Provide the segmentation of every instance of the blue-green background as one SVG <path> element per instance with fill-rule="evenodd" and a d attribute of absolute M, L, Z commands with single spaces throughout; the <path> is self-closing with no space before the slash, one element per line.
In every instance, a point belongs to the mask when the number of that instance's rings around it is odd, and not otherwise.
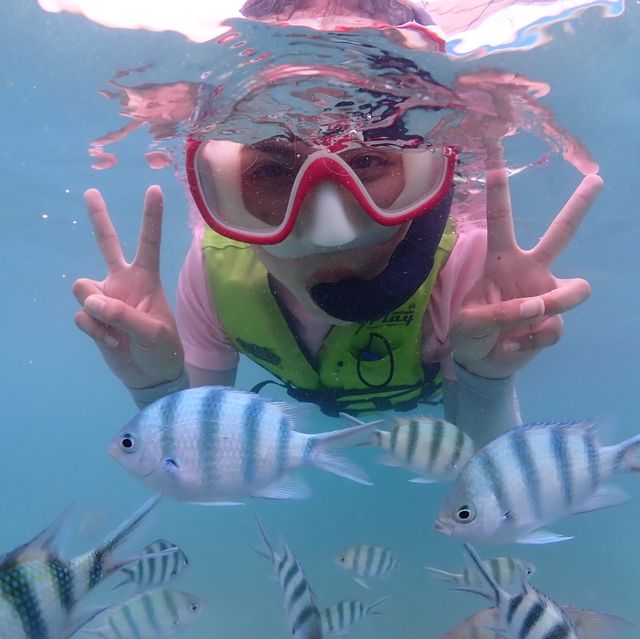
<path fill-rule="evenodd" d="M 167 194 L 162 269 L 165 286 L 173 299 L 180 264 L 190 241 L 184 193 L 170 170 L 151 172 L 141 154 L 147 140 L 141 131 L 117 147 L 121 162 L 109 172 L 90 169 L 88 141 L 123 124 L 114 104 L 96 93 L 116 70 L 145 63 L 175 47 L 177 61 L 186 44 L 181 36 L 105 29 L 76 16 L 45 14 L 33 0 L 8 0 L 0 6 L 0 110 L 3 126 L 0 154 L 0 399 L 0 549 L 10 549 L 43 528 L 70 499 L 76 502 L 69 552 L 80 551 L 137 507 L 149 493 L 106 455 L 105 444 L 136 410 L 128 394 L 106 368 L 92 342 L 75 328 L 71 282 L 81 276 L 101 278 L 104 270 L 83 207 L 82 192 L 91 185 L 102 189 L 129 257 L 134 252 L 144 189 L 159 182 Z M 374 617 L 353 634 L 373 638 L 433 639 L 482 604 L 471 595 L 451 592 L 425 574 L 425 564 L 454 569 L 461 560 L 460 545 L 432 531 L 433 515 L 446 487 L 407 484 L 404 472 L 377 466 L 373 452 L 356 453 L 376 482 L 370 489 L 315 471 L 307 472 L 315 497 L 303 503 L 255 502 L 239 508 L 207 508 L 164 501 L 143 536 L 143 543 L 161 535 L 181 544 L 193 562 L 179 585 L 208 599 L 207 617 L 183 636 L 231 639 L 287 636 L 279 589 L 270 579 L 270 566 L 250 549 L 259 541 L 253 514 L 257 513 L 272 536 L 284 535 L 304 566 L 322 606 L 346 597 L 371 599 L 390 593 L 383 607 L 388 615 Z M 550 84 L 553 92 L 543 102 L 555 111 L 561 124 L 583 140 L 599 163 L 606 186 L 576 239 L 555 266 L 558 276 L 585 276 L 593 286 L 592 299 L 565 318 L 565 335 L 558 345 L 539 356 L 519 375 L 518 390 L 526 420 L 579 418 L 606 414 L 612 442 L 640 431 L 638 392 L 640 349 L 638 274 L 640 159 L 640 51 L 638 3 L 631 2 L 624 17 L 603 21 L 595 9 L 575 22 L 573 36 L 555 28 L 556 41 L 536 51 L 490 58 L 485 64 L 519 71 Z M 577 536 L 572 542 L 543 546 L 482 547 L 481 554 L 516 554 L 538 565 L 536 584 L 559 602 L 625 615 L 640 624 L 638 581 L 639 567 L 640 479 L 630 476 L 618 480 L 633 496 L 629 505 L 558 522 L 553 530 Z M 525 246 L 533 243 L 580 180 L 576 172 L 556 158 L 548 169 L 527 172 L 511 180 L 518 235 Z M 387 545 L 397 554 L 402 569 L 367 593 L 332 564 L 335 552 L 355 542 Z M 238 384 L 247 389 L 263 375 L 244 363 Z M 320 417 L 310 428 L 327 430 L 338 427 L 338 421 Z M 98 602 L 115 598 L 107 585 L 94 596 Z"/>

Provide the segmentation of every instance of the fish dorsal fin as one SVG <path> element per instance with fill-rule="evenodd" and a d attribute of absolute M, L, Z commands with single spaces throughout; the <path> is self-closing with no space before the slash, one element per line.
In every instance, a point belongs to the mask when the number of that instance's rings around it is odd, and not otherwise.
<path fill-rule="evenodd" d="M 11 564 L 15 564 L 18 560 L 23 561 L 52 554 L 59 555 L 63 528 L 68 519 L 74 504 L 70 502 L 56 518 L 54 521 L 29 541 L 0 556 L 0 571 L 7 569 Z"/>
<path fill-rule="evenodd" d="M 580 432 L 587 432 L 594 431 L 601 424 L 601 420 L 597 419 L 584 419 L 586 420 L 570 421 L 543 421 L 527 423 L 514 427 L 510 432 L 514 432 L 541 429 L 557 429 Z"/>

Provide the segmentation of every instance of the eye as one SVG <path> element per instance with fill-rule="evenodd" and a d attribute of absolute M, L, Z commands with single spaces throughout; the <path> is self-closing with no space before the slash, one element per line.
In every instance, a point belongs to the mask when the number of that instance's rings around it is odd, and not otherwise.
<path fill-rule="evenodd" d="M 198 611 L 199 607 L 198 604 L 192 604 L 190 608 L 192 612 L 194 612 Z"/>
<path fill-rule="evenodd" d="M 457 522 L 462 523 L 469 523 L 473 521 L 476 517 L 476 511 L 472 504 L 466 503 L 462 503 L 455 511 L 455 518 Z"/>
<path fill-rule="evenodd" d="M 138 444 L 136 439 L 132 434 L 128 433 L 124 433 L 120 439 L 120 447 L 124 452 L 128 453 L 132 453 L 136 451 L 138 447 Z"/>

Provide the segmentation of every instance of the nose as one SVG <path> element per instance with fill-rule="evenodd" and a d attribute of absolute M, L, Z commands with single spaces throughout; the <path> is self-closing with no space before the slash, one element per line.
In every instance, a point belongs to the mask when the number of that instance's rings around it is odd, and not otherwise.
<path fill-rule="evenodd" d="M 305 233 L 309 241 L 317 246 L 326 247 L 336 247 L 354 242 L 358 235 L 358 228 L 352 214 L 349 213 L 345 195 L 341 194 L 337 186 L 326 182 L 319 186 L 307 212 L 307 226 Z"/>

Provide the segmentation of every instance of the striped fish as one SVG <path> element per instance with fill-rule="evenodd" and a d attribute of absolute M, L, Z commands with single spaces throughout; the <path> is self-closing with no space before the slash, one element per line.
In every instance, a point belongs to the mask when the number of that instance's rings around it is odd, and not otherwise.
<path fill-rule="evenodd" d="M 4 555 L 0 560 L 0 639 L 66 639 L 104 610 L 104 607 L 79 610 L 77 605 L 85 595 L 108 576 L 123 566 L 127 562 L 114 560 L 113 554 L 126 540 L 160 498 L 155 497 L 150 499 L 128 519 L 110 534 L 95 548 L 69 561 L 62 557 L 56 547 L 60 529 L 68 514 L 68 509 L 50 526 L 29 542 Z"/>
<path fill-rule="evenodd" d="M 640 470 L 637 457 L 640 447 L 640 434 L 617 445 L 603 447 L 597 439 L 593 421 L 560 423 L 550 422 L 522 425 L 504 433 L 476 453 L 459 474 L 443 503 L 436 521 L 437 531 L 469 541 L 500 543 L 551 543 L 569 538 L 540 528 L 566 515 L 596 510 L 624 503 L 629 498 L 622 490 L 606 483 L 614 474 Z"/>
<path fill-rule="evenodd" d="M 164 539 L 159 539 L 146 546 L 143 550 L 143 556 L 136 564 L 124 567 L 121 572 L 125 575 L 125 579 L 113 588 L 114 589 L 126 584 L 132 583 L 136 584 L 136 592 L 161 586 L 180 574 L 188 565 L 188 558 L 180 548 L 171 542 Z"/>
<path fill-rule="evenodd" d="M 271 545 L 262 526 L 258 520 L 258 526 L 267 551 L 257 551 L 268 557 L 273 564 L 277 580 L 282 590 L 285 611 L 291 635 L 295 639 L 322 639 L 323 635 L 321 616 L 316 603 L 314 595 L 308 583 L 302 567 L 285 542 L 281 544 L 281 553 L 276 552 Z"/>
<path fill-rule="evenodd" d="M 336 635 L 345 633 L 353 626 L 357 624 L 370 614 L 384 614 L 374 609 L 389 597 L 385 596 L 368 605 L 358 600 L 344 600 L 330 606 L 320 612 L 323 632 L 325 636 L 332 634 Z"/>
<path fill-rule="evenodd" d="M 425 416 L 410 418 L 395 418 L 390 431 L 376 430 L 375 439 L 378 446 L 384 449 L 385 455 L 382 461 L 385 465 L 403 467 L 420 475 L 410 481 L 417 483 L 430 483 L 454 479 L 474 453 L 474 445 L 470 437 L 451 423 L 434 417 Z"/>
<path fill-rule="evenodd" d="M 363 544 L 353 546 L 346 549 L 336 556 L 335 561 L 339 567 L 356 575 L 353 579 L 360 585 L 368 589 L 370 587 L 364 578 L 376 577 L 383 578 L 387 576 L 400 566 L 390 550 L 383 547 Z"/>
<path fill-rule="evenodd" d="M 570 606 L 560 605 L 561 609 L 571 621 L 580 639 L 610 639 L 634 626 L 631 622 L 623 618 L 608 614 L 578 609 Z M 494 629 L 499 622 L 499 614 L 496 608 L 492 607 L 481 611 L 467 618 L 443 635 L 439 639 L 504 639 Z"/>
<path fill-rule="evenodd" d="M 470 569 L 476 571 L 470 582 L 484 581 L 484 586 L 476 590 L 472 584 L 467 590 L 485 596 L 489 591 L 496 610 L 483 611 L 484 619 L 481 623 L 490 623 L 489 629 L 493 630 L 501 639 L 590 639 L 610 637 L 633 624 L 621 618 L 590 611 L 562 607 L 532 586 L 521 571 L 520 591 L 516 594 L 511 594 L 501 588 L 486 569 L 474 548 L 465 542 L 464 546 Z M 468 623 L 469 630 L 477 629 L 476 623 Z M 449 633 L 448 637 L 465 637 Z"/>
<path fill-rule="evenodd" d="M 495 557 L 483 561 L 484 568 L 500 587 L 510 592 L 520 587 L 519 580 L 520 574 L 524 574 L 528 580 L 535 572 L 535 568 L 531 563 L 510 557 Z M 471 578 L 478 573 L 469 566 L 465 566 L 462 573 L 457 574 L 430 567 L 426 569 L 443 580 L 453 583 L 457 587 L 467 588 L 472 585 L 479 588 L 484 585 L 484 581 L 472 583 Z"/>
<path fill-rule="evenodd" d="M 199 387 L 167 395 L 144 409 L 120 431 L 109 447 L 110 454 L 129 471 L 154 490 L 178 500 L 206 504 L 234 503 L 238 499 L 253 497 L 277 499 L 297 499 L 309 497 L 309 489 L 301 480 L 292 478 L 289 471 L 302 466 L 314 466 L 364 484 L 370 484 L 364 472 L 336 452 L 338 448 L 358 444 L 370 439 L 379 421 L 316 435 L 307 435 L 294 430 L 297 407 L 265 399 L 256 394 L 224 387 Z"/>
<path fill-rule="evenodd" d="M 188 593 L 166 589 L 156 589 L 140 593 L 123 602 L 112 606 L 99 617 L 101 625 L 95 628 L 85 629 L 81 632 L 103 639 L 159 639 L 172 636 L 197 620 L 205 609 L 205 602 L 199 597 Z"/>

